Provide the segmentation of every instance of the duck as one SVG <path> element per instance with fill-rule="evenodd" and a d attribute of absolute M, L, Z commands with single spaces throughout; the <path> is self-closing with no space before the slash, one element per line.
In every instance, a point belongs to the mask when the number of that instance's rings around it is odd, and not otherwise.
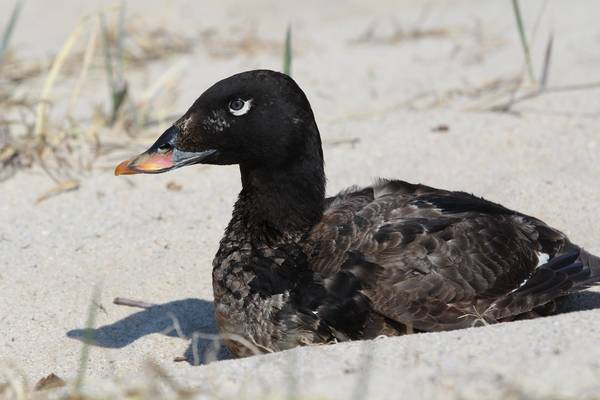
<path fill-rule="evenodd" d="M 221 80 L 202 93 L 185 114 L 168 128 L 147 151 L 116 166 L 115 175 L 160 173 L 195 164 L 239 165 L 242 186 L 212 265 L 215 320 L 226 346 L 235 357 L 280 351 L 298 346 L 325 344 L 425 332 L 447 331 L 552 314 L 555 300 L 600 283 L 600 259 L 570 241 L 565 234 L 538 219 L 463 191 L 450 191 L 394 179 L 380 179 L 368 186 L 349 188 L 332 197 L 327 197 L 321 137 L 308 98 L 289 75 L 269 70 L 251 70 Z"/>

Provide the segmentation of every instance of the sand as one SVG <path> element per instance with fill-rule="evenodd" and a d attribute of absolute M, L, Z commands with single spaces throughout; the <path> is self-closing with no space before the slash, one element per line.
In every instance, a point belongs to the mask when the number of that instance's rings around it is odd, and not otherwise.
<path fill-rule="evenodd" d="M 212 310 L 211 263 L 240 185 L 237 167 L 191 167 L 158 176 L 113 177 L 111 166 L 144 147 L 133 145 L 126 151 L 107 155 L 89 172 L 80 173 L 81 188 L 35 205 L 35 200 L 55 184 L 38 169 L 26 170 L 0 185 L 0 363 L 18 368 L 32 383 L 52 372 L 66 379 L 76 376 L 86 320 L 94 286 L 99 286 L 95 338 L 87 363 L 88 390 L 111 391 L 107 381 L 137 378 L 148 359 L 156 361 L 186 387 L 201 388 L 226 396 L 297 393 L 320 398 L 440 398 L 485 399 L 556 397 L 600 398 L 600 295 L 598 289 L 570 297 L 562 306 L 565 313 L 547 318 L 473 329 L 292 350 L 276 354 L 232 361 L 224 350 L 216 354 L 221 361 L 207 363 L 205 352 L 211 341 L 199 341 L 201 366 L 193 366 L 192 341 L 168 331 L 172 324 L 169 315 L 176 315 L 186 336 L 196 331 L 216 334 Z M 508 78 L 522 69 L 523 59 L 509 1 L 384 2 L 373 5 L 359 2 L 257 3 L 247 4 L 158 1 L 129 1 L 130 14 L 143 24 L 161 24 L 196 38 L 194 51 L 132 74 L 132 92 L 141 91 L 168 66 L 181 61 L 184 65 L 171 113 L 182 113 L 207 86 L 233 73 L 259 67 L 280 69 L 282 40 L 288 22 L 292 22 L 295 51 L 292 73 L 311 101 L 324 142 L 329 195 L 353 184 L 368 184 L 380 176 L 469 191 L 537 217 L 569 234 L 573 241 L 600 255 L 600 227 L 597 208 L 600 203 L 600 98 L 598 90 L 551 93 L 515 106 L 519 114 L 483 111 L 481 96 L 459 96 L 456 89 L 477 89 L 498 78 Z M 532 51 L 538 74 L 549 31 L 555 34 L 549 86 L 600 81 L 598 2 L 548 2 Z M 19 47 L 31 57 L 55 52 L 78 19 L 101 3 L 68 1 L 62 11 L 40 0 L 27 2 L 15 34 Z M 212 28 L 223 41 L 253 31 L 264 43 L 253 50 L 217 57 L 199 32 Z M 148 311 L 113 305 L 116 296 L 139 299 L 161 305 Z M 532 1 L 522 6 L 525 20 L 531 28 L 542 2 Z M 103 77 L 97 76 L 99 93 L 86 92 L 90 101 L 105 99 Z M 0 15 L 6 15 L 12 4 L 1 3 Z M 182 186 L 178 192 L 166 188 L 171 181 Z M 154 137 L 169 125 L 157 126 Z M 187 361 L 174 363 L 172 359 L 183 356 Z"/>

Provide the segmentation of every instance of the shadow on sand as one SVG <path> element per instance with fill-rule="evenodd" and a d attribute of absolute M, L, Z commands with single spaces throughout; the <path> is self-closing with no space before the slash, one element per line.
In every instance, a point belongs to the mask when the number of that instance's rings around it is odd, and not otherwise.
<path fill-rule="evenodd" d="M 213 313 L 213 303 L 205 300 L 189 298 L 170 302 L 153 306 L 134 313 L 109 325 L 102 326 L 92 330 L 89 336 L 91 345 L 108 348 L 122 348 L 142 337 L 151 334 L 158 333 L 173 337 L 180 337 L 191 342 L 184 355 L 188 363 L 196 363 L 203 364 L 215 359 L 219 360 L 231 357 L 225 348 L 212 338 L 198 338 L 197 342 L 191 339 L 194 333 L 198 332 L 206 337 L 218 334 Z M 85 329 L 74 329 L 67 332 L 67 337 L 86 342 Z M 196 347 L 196 357 L 194 357 L 194 347 Z M 179 331 L 174 327 L 178 324 Z"/>
<path fill-rule="evenodd" d="M 570 294 L 557 300 L 556 303 L 557 307 L 556 310 L 556 314 L 570 312 L 591 310 L 600 308 L 600 292 L 591 290 L 587 290 Z"/>
<path fill-rule="evenodd" d="M 91 344 L 96 346 L 110 348 L 121 348 L 148 334 L 161 333 L 173 337 L 179 337 L 190 342 L 184 356 L 190 364 L 204 364 L 213 360 L 220 360 L 232 357 L 227 350 L 214 339 L 198 339 L 196 344 L 190 339 L 195 332 L 210 336 L 218 334 L 213 314 L 213 303 L 205 300 L 190 298 L 157 305 L 132 314 L 112 324 L 93 329 L 91 335 Z M 600 308 L 600 292 L 590 291 L 585 291 L 569 295 L 557 300 L 555 314 L 562 313 L 595 309 Z M 75 329 L 67 332 L 67 336 L 85 342 L 85 329 Z M 181 328 L 178 333 L 174 328 L 175 319 Z M 194 346 L 197 350 L 194 357 Z"/>

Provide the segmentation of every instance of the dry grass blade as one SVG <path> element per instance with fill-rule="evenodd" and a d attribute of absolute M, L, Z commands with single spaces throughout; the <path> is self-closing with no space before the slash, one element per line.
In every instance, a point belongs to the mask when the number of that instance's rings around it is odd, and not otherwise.
<path fill-rule="evenodd" d="M 345 145 L 349 145 L 353 146 L 358 143 L 360 142 L 360 138 L 354 137 L 350 137 L 352 138 L 341 138 L 325 140 L 323 141 L 323 145 L 332 146 Z"/>
<path fill-rule="evenodd" d="M 9 144 L 4 147 L 0 149 L 0 165 L 2 165 L 7 162 L 8 162 L 17 155 L 17 150 L 11 145 Z"/>
<path fill-rule="evenodd" d="M 264 353 L 270 353 L 272 350 L 256 343 L 251 342 L 242 336 L 234 334 L 213 334 L 198 332 L 197 331 L 192 333 L 192 347 L 193 365 L 200 365 L 200 356 L 198 350 L 200 339 L 211 340 L 214 342 L 227 341 L 233 342 L 249 350 L 254 355 L 258 355 Z M 171 312 L 166 312 L 167 316 L 172 320 L 173 325 L 161 333 L 166 335 L 174 331 L 181 338 L 188 338 L 184 333 L 180 323 L 176 315 Z"/>
<path fill-rule="evenodd" d="M 0 398 L 3 398 L 19 400 L 25 400 L 29 398 L 28 393 L 28 385 L 24 375 L 15 368 L 10 365 L 0 365 Z"/>
<path fill-rule="evenodd" d="M 487 326 L 498 321 L 491 315 L 487 315 L 496 309 L 496 305 L 497 304 L 493 303 L 482 312 L 478 310 L 474 304 L 473 307 L 473 313 L 465 313 L 457 318 L 462 319 L 464 318 L 469 319 L 471 323 L 471 327 L 482 326 Z"/>
<path fill-rule="evenodd" d="M 176 395 L 178 399 L 185 399 L 194 397 L 194 395 L 198 394 L 199 390 L 188 389 L 184 388 L 175 381 L 161 366 L 156 363 L 152 362 L 148 362 L 147 367 L 150 371 L 170 388 Z"/>
<path fill-rule="evenodd" d="M 214 334 L 198 332 L 193 332 L 191 336 L 192 342 L 192 349 L 193 365 L 200 365 L 200 356 L 198 348 L 200 339 L 207 340 L 212 340 L 215 344 L 224 340 L 234 342 L 248 349 L 251 353 L 256 355 L 265 352 L 271 352 L 271 350 L 250 341 L 239 335 L 231 334 Z M 113 299 L 113 304 L 138 308 L 147 309 L 154 307 L 160 307 L 160 305 L 139 300 L 118 297 Z M 172 321 L 173 324 L 160 333 L 167 335 L 174 331 L 181 339 L 190 339 L 184 332 L 176 315 L 171 312 L 167 311 L 166 314 Z"/>
<path fill-rule="evenodd" d="M 507 112 L 515 105 L 522 102 L 538 97 L 542 95 L 551 93 L 568 92 L 600 89 L 600 82 L 590 82 L 590 83 L 567 85 L 563 86 L 549 87 L 534 90 L 512 99 L 507 103 L 490 107 L 488 110 L 498 112 Z"/>
<path fill-rule="evenodd" d="M 383 30 L 380 31 L 380 23 L 374 22 L 367 26 L 364 32 L 357 37 L 348 41 L 352 45 L 364 45 L 371 44 L 396 45 L 404 42 L 424 39 L 443 38 L 450 37 L 464 32 L 466 29 L 462 27 L 436 28 L 422 28 L 417 26 L 407 29 L 394 21 L 391 31 Z"/>
<path fill-rule="evenodd" d="M 51 92 L 59 72 L 64 64 L 68 56 L 84 28 L 85 19 L 77 25 L 77 26 L 68 37 L 60 51 L 55 58 L 49 73 L 45 81 L 40 99 L 36 109 L 36 119 L 34 133 L 36 137 L 46 137 L 45 128 L 46 130 L 47 108 Z"/>
<path fill-rule="evenodd" d="M 53 197 L 69 191 L 73 191 L 79 189 L 81 183 L 77 180 L 72 179 L 66 180 L 61 182 L 56 186 L 51 189 L 36 199 L 35 204 L 40 204 L 40 203 Z"/>
<path fill-rule="evenodd" d="M 72 119 L 73 110 L 78 99 L 83 84 L 87 76 L 95 51 L 99 25 L 97 18 L 93 19 L 93 25 L 90 30 L 88 42 L 84 54 L 83 61 L 77 81 L 69 99 L 67 111 L 68 118 Z"/>
<path fill-rule="evenodd" d="M 200 365 L 200 358 L 198 352 L 198 339 L 204 339 L 216 341 L 221 341 L 223 340 L 235 343 L 249 350 L 254 355 L 259 355 L 265 353 L 271 353 L 274 351 L 256 343 L 253 343 L 239 335 L 233 334 L 210 334 L 198 332 L 194 332 L 192 335 L 192 341 L 193 365 Z M 174 315 L 170 316 L 174 318 Z"/>
<path fill-rule="evenodd" d="M 124 74 L 124 63 L 147 69 L 149 63 L 171 55 L 189 51 L 192 47 L 191 41 L 163 30 L 149 30 L 142 27 L 125 26 L 124 0 L 121 5 L 117 23 L 102 27 L 102 14 L 92 14 L 82 18 L 63 43 L 58 53 L 50 59 L 35 60 L 35 68 L 31 68 L 32 61 L 17 58 L 11 53 L 3 59 L 0 87 L 0 104 L 5 116 L 0 118 L 0 181 L 12 177 L 17 170 L 38 164 L 57 184 L 73 177 L 73 171 L 89 171 L 96 159 L 116 149 L 99 138 L 100 132 L 119 123 L 121 130 L 131 134 L 145 128 L 148 120 L 161 120 L 170 110 L 161 106 L 172 104 L 168 99 L 173 98 L 183 62 L 177 64 L 158 79 L 138 102 L 129 101 L 127 85 Z M 107 72 L 110 88 L 108 106 L 81 104 L 92 71 L 99 69 Z M 30 98 L 19 88 L 42 75 L 42 87 L 38 98 Z M 54 119 L 53 110 L 64 111 L 64 117 Z M 77 115 L 79 110 L 91 109 L 91 113 L 85 116 Z M 58 96 L 57 92 L 71 87 L 67 96 Z M 62 186 L 49 194 L 63 193 Z M 45 195 L 40 201 L 50 197 Z"/>
<path fill-rule="evenodd" d="M 152 307 L 157 306 L 157 304 L 145 302 L 145 301 L 136 300 L 118 297 L 113 299 L 113 304 L 126 306 L 138 308 L 147 309 Z"/>
<path fill-rule="evenodd" d="M 136 111 L 132 113 L 134 118 L 137 117 L 137 121 L 141 126 L 148 127 L 156 120 L 156 115 L 160 108 L 156 106 L 157 100 L 163 98 L 165 93 L 168 95 L 170 90 L 172 90 L 185 67 L 188 61 L 181 60 L 170 67 L 159 77 L 155 81 L 142 95 L 140 100 L 136 103 Z M 167 116 L 164 117 L 160 116 L 159 119 L 164 119 L 168 120 L 179 119 L 179 114 L 173 117 Z"/>
<path fill-rule="evenodd" d="M 191 52 L 195 42 L 189 37 L 160 28 L 155 28 L 149 31 L 145 30 L 140 26 L 130 24 L 127 29 L 128 39 L 128 45 L 125 50 L 124 58 L 128 65 L 134 67 L 145 67 L 150 62 L 162 59 L 174 55 Z"/>

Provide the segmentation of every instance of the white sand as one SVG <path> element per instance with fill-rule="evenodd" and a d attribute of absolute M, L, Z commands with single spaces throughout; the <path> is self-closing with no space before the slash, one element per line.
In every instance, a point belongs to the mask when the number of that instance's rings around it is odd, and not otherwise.
<path fill-rule="evenodd" d="M 293 375 L 300 393 L 328 398 L 349 398 L 359 380 L 367 398 L 502 398 L 523 394 L 600 398 L 600 293 L 588 291 L 572 298 L 564 306 L 566 310 L 597 309 L 483 328 L 296 350 L 273 355 L 192 367 L 187 362 L 173 363 L 172 358 L 183 355 L 193 359 L 189 340 L 160 334 L 171 325 L 166 310 L 176 314 L 186 334 L 196 331 L 216 333 L 212 312 L 211 262 L 240 184 L 236 167 L 192 167 L 159 176 L 113 177 L 111 168 L 124 154 L 113 154 L 103 159 L 92 173 L 81 176 L 82 188 L 34 205 L 35 199 L 54 184 L 38 170 L 25 171 L 0 186 L 0 362 L 15 365 L 33 382 L 52 372 L 66 378 L 76 375 L 84 325 L 93 287 L 101 284 L 96 340 L 89 357 L 88 376 L 99 378 L 135 376 L 147 359 L 155 360 L 188 386 L 209 385 L 216 393 L 235 394 L 240 386 L 255 394 L 262 380 L 270 393 L 285 393 Z M 569 234 L 573 241 L 600 255 L 600 226 L 597 208 L 600 203 L 600 92 L 596 90 L 552 94 L 518 105 L 521 116 L 464 110 L 478 104 L 478 99 L 457 98 L 436 108 L 409 110 L 401 104 L 420 92 L 475 87 L 520 70 L 522 57 L 509 1 L 382 2 L 375 7 L 355 2 L 234 5 L 200 5 L 192 1 L 130 1 L 129 8 L 147 24 L 157 24 L 192 35 L 214 27 L 222 39 L 231 39 L 255 26 L 258 36 L 275 44 L 238 57 L 214 58 L 200 38 L 193 53 L 179 58 L 187 62 L 172 111 L 182 113 L 208 85 L 235 72 L 258 67 L 280 68 L 280 47 L 287 22 L 292 21 L 295 47 L 293 74 L 311 100 L 325 143 L 357 137 L 357 144 L 324 145 L 330 195 L 351 184 L 368 184 L 376 176 L 393 177 L 440 187 L 470 191 L 542 219 Z M 549 85 L 600 81 L 599 30 L 600 3 L 588 1 L 560 2 L 549 2 L 532 51 L 538 74 L 548 31 L 554 32 L 554 54 Z M 58 12 L 48 1 L 27 1 L 15 40 L 27 55 L 54 53 L 81 15 L 95 10 L 94 3 L 64 2 L 72 5 Z M 394 28 L 394 21 L 403 29 L 448 29 L 450 35 L 385 43 L 351 44 L 374 23 L 376 37 L 385 38 Z M 159 309 L 142 312 L 110 303 L 117 295 L 163 304 Z M 132 94 L 141 91 L 178 57 L 133 77 Z M 531 28 L 541 2 L 528 1 L 522 12 Z M 88 93 L 90 100 L 104 101 L 104 84 L 98 76 L 99 94 Z M 165 190 L 171 180 L 184 186 L 181 192 Z M 450 126 L 447 133 L 431 132 L 440 123 Z M 0 15 L 6 15 L 11 3 L 0 3 Z M 368 377 L 361 372 L 368 365 Z"/>

